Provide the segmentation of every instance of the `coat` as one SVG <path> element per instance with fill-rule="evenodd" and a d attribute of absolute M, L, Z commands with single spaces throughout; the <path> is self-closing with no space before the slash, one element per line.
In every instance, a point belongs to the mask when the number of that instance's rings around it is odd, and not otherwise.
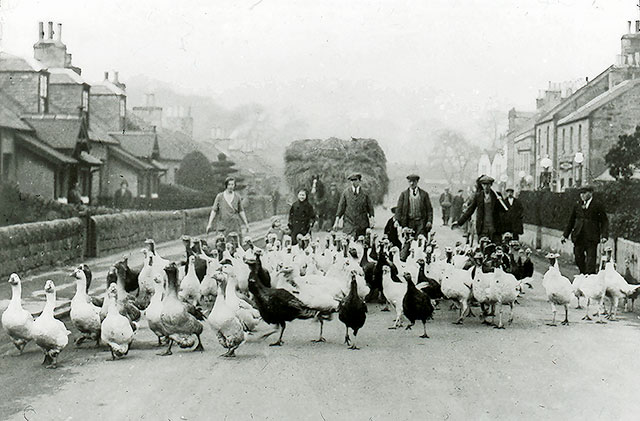
<path fill-rule="evenodd" d="M 410 189 L 406 189 L 401 194 L 398 200 L 396 214 L 399 222 L 402 227 L 407 227 L 409 222 L 409 201 Z M 426 226 L 427 223 L 432 223 L 433 219 L 433 210 L 428 193 L 420 188 L 418 188 L 418 194 L 420 198 L 421 207 L 422 207 L 423 222 Z"/>
<path fill-rule="evenodd" d="M 482 235 L 484 227 L 484 195 L 483 191 L 477 191 L 470 205 L 457 222 L 457 225 L 463 225 L 468 220 L 476 210 L 476 232 L 478 236 Z M 493 217 L 495 232 L 495 234 L 502 234 L 504 231 L 502 224 L 503 215 L 507 210 L 503 200 L 501 196 L 492 190 L 489 191 L 493 202 Z"/>
<path fill-rule="evenodd" d="M 390 243 L 394 246 L 401 248 L 402 244 L 399 238 L 398 234 L 398 230 L 395 225 L 396 221 L 392 216 L 387 222 L 384 229 L 384 233 L 387 237 Z"/>
<path fill-rule="evenodd" d="M 294 237 L 299 233 L 304 235 L 309 232 L 310 227 L 316 216 L 313 207 L 308 200 L 301 202 L 298 200 L 292 204 L 289 215 L 288 226 L 291 231 L 292 237 Z"/>
<path fill-rule="evenodd" d="M 452 204 L 451 212 L 452 212 L 451 216 L 455 222 L 460 216 L 461 216 L 465 201 L 462 195 L 457 195 L 453 197 Z"/>
<path fill-rule="evenodd" d="M 113 201 L 114 203 L 114 207 L 118 209 L 126 209 L 131 207 L 133 199 L 131 191 L 127 189 L 123 192 L 119 189 L 115 192 Z"/>
<path fill-rule="evenodd" d="M 573 244 L 587 245 L 597 243 L 602 238 L 608 237 L 608 218 L 604 206 L 600 203 L 592 199 L 588 209 L 583 209 L 581 201 L 578 201 L 573 208 L 568 222 L 563 235 L 567 239 L 570 234 Z"/>
<path fill-rule="evenodd" d="M 344 232 L 348 234 L 355 234 L 356 230 L 360 231 L 369 227 L 369 218 L 374 216 L 374 211 L 368 194 L 360 186 L 359 194 L 355 194 L 351 186 L 344 190 L 340 198 L 336 215 L 336 218 L 344 217 Z"/>
<path fill-rule="evenodd" d="M 503 226 L 504 232 L 509 232 L 520 235 L 523 234 L 523 214 L 524 210 L 523 206 L 521 202 L 518 198 L 513 198 L 513 204 L 509 206 L 509 201 L 505 197 L 504 202 L 508 209 L 505 213 L 503 217 Z"/>

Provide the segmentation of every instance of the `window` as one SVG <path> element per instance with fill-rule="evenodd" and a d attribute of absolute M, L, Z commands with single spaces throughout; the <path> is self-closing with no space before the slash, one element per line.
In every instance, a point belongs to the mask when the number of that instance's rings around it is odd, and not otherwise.
<path fill-rule="evenodd" d="M 538 154 L 540 157 L 541 153 L 541 129 L 538 129 L 537 144 L 538 150 Z"/>
<path fill-rule="evenodd" d="M 573 145 L 573 141 L 574 129 L 572 126 L 570 129 L 570 137 L 569 141 L 570 145 Z"/>
<path fill-rule="evenodd" d="M 550 151 L 549 136 L 549 126 L 547 126 L 546 131 L 546 147 L 545 152 L 550 155 Z"/>
<path fill-rule="evenodd" d="M 560 180 L 560 187 L 561 191 L 564 189 L 565 181 L 564 177 L 563 179 L 562 177 Z"/>
<path fill-rule="evenodd" d="M 39 80 L 39 113 L 48 113 L 48 78 L 46 74 L 41 74 Z"/>
<path fill-rule="evenodd" d="M 568 180 L 568 187 L 572 187 L 573 185 L 573 178 L 570 177 Z"/>
<path fill-rule="evenodd" d="M 580 151 L 582 150 L 582 126 L 581 123 L 578 127 L 578 135 L 577 150 Z"/>
<path fill-rule="evenodd" d="M 121 99 L 120 97 L 119 108 L 119 114 L 120 118 L 125 118 L 126 116 L 126 104 L 125 99 L 123 96 Z"/>
<path fill-rule="evenodd" d="M 562 132 L 562 148 L 563 154 L 566 150 L 565 137 L 565 133 L 566 131 L 563 127 Z"/>
<path fill-rule="evenodd" d="M 89 113 L 89 94 L 88 90 L 83 90 L 82 95 L 82 111 Z"/>

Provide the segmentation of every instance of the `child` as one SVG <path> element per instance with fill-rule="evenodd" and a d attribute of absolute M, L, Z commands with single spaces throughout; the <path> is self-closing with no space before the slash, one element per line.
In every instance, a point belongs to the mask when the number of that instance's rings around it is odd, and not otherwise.
<path fill-rule="evenodd" d="M 388 221 L 385 226 L 384 233 L 387 237 L 390 243 L 394 246 L 401 248 L 402 244 L 399 238 L 398 233 L 398 228 L 399 224 L 397 220 L 395 215 L 396 211 L 396 207 L 391 208 L 392 216 Z"/>
<path fill-rule="evenodd" d="M 267 233 L 267 238 L 271 234 L 275 234 L 277 238 L 276 239 L 281 242 L 283 238 L 284 232 L 281 226 L 281 223 L 278 217 L 273 217 L 272 220 L 272 225 L 270 229 L 269 229 Z"/>
<path fill-rule="evenodd" d="M 296 245 L 298 241 L 297 236 L 300 234 L 305 235 L 309 233 L 312 225 L 315 222 L 316 216 L 312 205 L 308 202 L 306 190 L 300 190 L 298 194 L 298 200 L 292 204 L 289 215 L 288 226 L 291 231 L 292 245 Z"/>

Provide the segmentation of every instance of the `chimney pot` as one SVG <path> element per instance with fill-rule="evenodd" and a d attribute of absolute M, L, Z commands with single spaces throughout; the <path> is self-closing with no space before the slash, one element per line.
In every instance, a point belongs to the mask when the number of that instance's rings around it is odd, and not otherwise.
<path fill-rule="evenodd" d="M 640 20 L 636 20 L 635 23 L 635 31 L 636 33 L 640 33 Z"/>
<path fill-rule="evenodd" d="M 118 71 L 114 71 L 113 74 L 113 83 L 117 84 L 118 82 L 119 84 L 119 73 Z"/>
<path fill-rule="evenodd" d="M 632 32 L 632 21 L 628 21 L 628 34 L 631 34 Z"/>
<path fill-rule="evenodd" d="M 50 21 L 48 23 L 48 37 L 49 39 L 53 39 L 53 32 L 54 34 L 53 27 L 53 23 L 54 22 Z"/>
<path fill-rule="evenodd" d="M 43 22 L 39 22 L 38 27 L 38 38 L 41 42 L 44 38 L 44 24 Z"/>
<path fill-rule="evenodd" d="M 57 26 L 58 30 L 57 35 L 57 40 L 60 41 L 61 41 L 62 24 L 63 23 L 58 23 Z"/>
<path fill-rule="evenodd" d="M 106 71 L 104 73 L 104 80 L 108 80 L 109 78 L 109 73 L 110 72 Z"/>

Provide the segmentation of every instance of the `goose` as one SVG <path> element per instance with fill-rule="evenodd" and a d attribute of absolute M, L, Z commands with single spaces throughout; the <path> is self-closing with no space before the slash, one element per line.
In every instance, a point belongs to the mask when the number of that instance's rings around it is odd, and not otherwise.
<path fill-rule="evenodd" d="M 245 328 L 237 316 L 233 308 L 227 304 L 225 294 L 227 275 L 222 272 L 218 272 L 214 276 L 217 282 L 217 294 L 215 303 L 211 312 L 207 320 L 217 335 L 219 341 L 222 346 L 228 351 L 220 356 L 227 357 L 235 357 L 235 351 L 246 339 L 246 335 Z"/>
<path fill-rule="evenodd" d="M 12 273 L 9 278 L 8 282 L 11 286 L 12 292 L 12 297 L 8 307 L 2 315 L 1 321 L 4 328 L 21 355 L 29 340 L 33 340 L 33 329 L 34 319 L 29 311 L 23 309 L 21 301 L 21 281 L 19 277 L 16 273 Z"/>
<path fill-rule="evenodd" d="M 46 303 L 42 312 L 38 318 L 34 321 L 33 329 L 35 342 L 43 351 L 45 355 L 44 360 L 42 364 L 49 368 L 55 369 L 57 366 L 57 358 L 59 354 L 68 344 L 68 336 L 71 332 L 66 327 L 64 323 L 54 317 L 54 311 L 56 303 L 56 293 L 55 286 L 52 280 L 47 280 L 45 284 L 44 289 L 46 296 Z"/>
<path fill-rule="evenodd" d="M 193 255 L 188 257 L 188 265 L 186 274 L 180 284 L 179 293 L 178 295 L 180 299 L 193 305 L 197 305 L 200 300 L 200 281 L 196 273 L 195 266 L 195 261 L 196 257 Z"/>
<path fill-rule="evenodd" d="M 101 340 L 108 345 L 111 352 L 111 360 L 119 359 L 127 355 L 134 336 L 134 331 L 128 318 L 122 315 L 119 307 L 122 305 L 118 299 L 118 289 L 116 284 L 111 284 L 108 290 L 108 294 L 110 298 L 108 312 L 106 318 L 102 321 L 101 328 Z"/>
<path fill-rule="evenodd" d="M 171 350 L 173 342 L 177 342 L 182 348 L 187 347 L 193 343 L 189 340 L 195 335 L 197 339 L 197 345 L 193 351 L 204 351 L 200 336 L 203 330 L 203 326 L 201 321 L 205 320 L 205 316 L 196 308 L 192 305 L 181 301 L 178 296 L 178 269 L 175 263 L 171 263 L 163 269 L 167 275 L 167 288 L 162 304 L 161 321 L 169 335 L 169 345 L 166 351 L 160 355 L 166 356 L 172 354 Z"/>
<path fill-rule="evenodd" d="M 163 279 L 157 276 L 153 278 L 154 286 L 154 291 L 149 304 L 144 313 L 150 329 L 158 338 L 158 346 L 162 346 L 162 339 L 168 339 L 168 334 L 161 320 L 162 308 L 162 302 L 164 290 L 163 283 Z"/>
<path fill-rule="evenodd" d="M 75 342 L 76 346 L 81 345 L 86 339 L 96 340 L 96 346 L 100 345 L 100 336 L 101 322 L 100 313 L 101 309 L 93 304 L 87 293 L 86 288 L 87 279 L 82 267 L 78 267 L 69 275 L 76 279 L 76 292 L 71 301 L 70 317 L 74 326 L 80 331 L 81 335 Z"/>

